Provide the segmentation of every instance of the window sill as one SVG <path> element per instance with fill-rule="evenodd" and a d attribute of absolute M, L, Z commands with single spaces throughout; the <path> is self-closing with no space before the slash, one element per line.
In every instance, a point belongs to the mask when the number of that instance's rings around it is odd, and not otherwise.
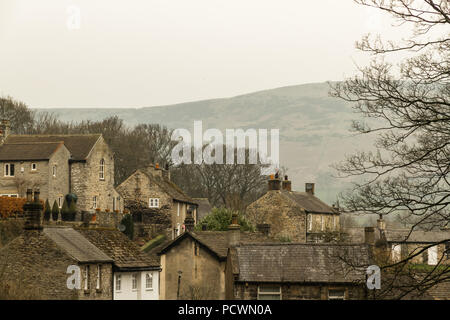
<path fill-rule="evenodd" d="M 153 291 L 153 288 L 146 288 L 146 291 Z"/>

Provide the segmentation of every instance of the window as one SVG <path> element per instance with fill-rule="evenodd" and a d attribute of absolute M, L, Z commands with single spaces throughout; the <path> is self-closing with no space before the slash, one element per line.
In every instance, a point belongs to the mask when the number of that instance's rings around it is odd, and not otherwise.
<path fill-rule="evenodd" d="M 101 265 L 97 265 L 97 278 L 96 289 L 99 290 L 100 290 L 101 286 Z"/>
<path fill-rule="evenodd" d="M 132 290 L 137 290 L 137 276 L 138 275 L 134 274 L 132 276 Z"/>
<path fill-rule="evenodd" d="M 151 273 L 147 273 L 146 276 L 146 289 L 149 290 L 153 290 L 153 275 Z"/>
<path fill-rule="evenodd" d="M 431 265 L 437 265 L 438 263 L 438 254 L 437 250 L 438 248 L 437 246 L 433 246 L 433 247 L 428 248 L 428 264 Z"/>
<path fill-rule="evenodd" d="M 149 201 L 149 208 L 159 208 L 159 198 L 150 198 Z"/>
<path fill-rule="evenodd" d="M 85 266 L 85 283 L 84 288 L 85 290 L 89 290 L 90 286 L 89 284 L 90 280 L 89 275 L 89 266 Z"/>
<path fill-rule="evenodd" d="M 308 216 L 308 231 L 312 231 L 312 216 L 310 213 Z"/>
<path fill-rule="evenodd" d="M 322 214 L 321 219 L 321 229 L 323 232 L 325 228 L 325 224 L 324 217 Z"/>
<path fill-rule="evenodd" d="M 401 245 L 399 244 L 393 244 L 392 247 L 392 260 L 393 262 L 397 262 L 401 260 Z"/>
<path fill-rule="evenodd" d="M 93 199 L 93 209 L 97 209 L 97 196 L 94 196 Z"/>
<path fill-rule="evenodd" d="M 32 163 L 31 165 L 31 169 L 32 171 L 36 171 L 37 169 L 37 164 L 36 163 Z"/>
<path fill-rule="evenodd" d="M 6 197 L 17 198 L 20 196 L 17 194 L 1 194 L 0 197 Z"/>
<path fill-rule="evenodd" d="M 117 210 L 116 209 L 116 197 L 113 197 L 113 211 Z"/>
<path fill-rule="evenodd" d="M 176 236 L 179 236 L 181 231 L 180 228 L 180 223 L 177 223 Z"/>
<path fill-rule="evenodd" d="M 61 210 L 63 204 L 62 197 L 58 197 L 58 206 Z"/>
<path fill-rule="evenodd" d="M 56 165 L 54 165 L 52 171 L 53 177 L 56 177 L 57 173 L 57 169 Z"/>
<path fill-rule="evenodd" d="M 331 300 L 345 300 L 345 290 L 343 289 L 329 289 L 328 292 L 328 299 Z"/>
<path fill-rule="evenodd" d="M 116 275 L 116 291 L 120 291 L 121 289 L 121 275 Z"/>
<path fill-rule="evenodd" d="M 5 164 L 5 169 L 4 176 L 9 177 L 14 177 L 14 173 L 15 165 L 10 163 L 6 163 L 8 164 Z"/>
<path fill-rule="evenodd" d="M 258 300 L 281 300 L 281 288 L 280 286 L 266 285 L 261 285 L 259 286 L 258 287 Z"/>
<path fill-rule="evenodd" d="M 104 180 L 105 178 L 104 172 L 105 168 L 105 163 L 104 159 L 101 159 L 100 163 L 99 178 L 100 180 Z"/>
<path fill-rule="evenodd" d="M 180 203 L 177 203 L 177 215 L 179 218 L 180 214 Z"/>

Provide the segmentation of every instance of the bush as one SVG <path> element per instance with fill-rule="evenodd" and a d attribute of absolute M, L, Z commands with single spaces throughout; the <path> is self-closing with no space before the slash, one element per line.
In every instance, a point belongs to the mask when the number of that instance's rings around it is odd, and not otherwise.
<path fill-rule="evenodd" d="M 49 221 L 50 220 L 51 210 L 50 204 L 48 200 L 48 198 L 45 203 L 44 214 L 44 219 L 45 221 Z"/>
<path fill-rule="evenodd" d="M 207 216 L 198 222 L 195 229 L 198 231 L 202 230 L 202 226 L 206 224 L 206 229 L 209 231 L 224 231 L 228 230 L 228 228 L 232 221 L 232 215 L 234 211 L 226 208 L 213 208 L 211 213 Z M 242 231 L 255 231 L 254 227 L 243 217 L 244 216 L 237 211 L 238 217 L 238 222 Z"/>
<path fill-rule="evenodd" d="M 11 216 L 18 215 L 20 216 L 24 214 L 23 207 L 23 206 L 26 202 L 26 198 L 0 197 L 0 214 L 2 218 L 7 218 Z"/>
<path fill-rule="evenodd" d="M 124 216 L 125 217 L 121 220 L 120 224 L 124 226 L 125 228 L 122 232 L 130 238 L 130 240 L 133 240 L 134 236 L 134 225 L 133 220 L 131 214 L 128 214 Z"/>
<path fill-rule="evenodd" d="M 59 211 L 59 207 L 56 200 L 55 199 L 52 209 L 52 217 L 53 221 L 57 221 L 58 219 Z"/>
<path fill-rule="evenodd" d="M 63 205 L 61 209 L 61 219 L 64 221 L 69 221 L 70 219 L 70 214 L 68 204 L 66 199 L 64 199 Z"/>
<path fill-rule="evenodd" d="M 76 207 L 76 203 L 75 201 L 71 201 L 69 208 L 69 220 L 71 221 L 75 221 L 76 215 L 76 211 L 77 211 Z"/>

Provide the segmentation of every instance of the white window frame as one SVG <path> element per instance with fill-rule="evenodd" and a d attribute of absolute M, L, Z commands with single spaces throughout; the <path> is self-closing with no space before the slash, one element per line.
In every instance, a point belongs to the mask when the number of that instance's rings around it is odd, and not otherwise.
<path fill-rule="evenodd" d="M 121 274 L 117 274 L 115 278 L 116 280 L 116 284 L 115 282 L 116 286 L 115 291 L 120 292 L 121 290 Z"/>
<path fill-rule="evenodd" d="M 181 232 L 181 227 L 180 223 L 177 223 L 177 227 L 176 236 L 179 236 Z"/>
<path fill-rule="evenodd" d="M 401 260 L 401 244 L 392 244 L 392 249 L 391 258 L 393 262 L 397 262 Z"/>
<path fill-rule="evenodd" d="M 321 215 L 321 231 L 325 231 L 325 220 L 323 215 Z"/>
<path fill-rule="evenodd" d="M 92 200 L 93 202 L 93 208 L 94 210 L 98 208 L 97 207 L 98 201 L 97 196 L 93 196 Z"/>
<path fill-rule="evenodd" d="M 99 290 L 100 290 L 101 286 L 101 265 L 99 265 L 101 264 L 97 265 L 97 278 L 96 289 Z"/>
<path fill-rule="evenodd" d="M 138 289 L 138 282 L 137 275 L 138 274 L 134 273 L 132 275 L 132 291 L 137 291 Z"/>
<path fill-rule="evenodd" d="M 85 275 L 84 288 L 85 290 L 89 290 L 90 285 L 89 282 L 90 278 L 89 280 L 89 265 L 86 265 L 85 268 Z"/>
<path fill-rule="evenodd" d="M 37 171 L 37 163 L 32 163 L 31 166 L 31 171 Z"/>
<path fill-rule="evenodd" d="M 265 300 L 259 298 L 263 296 L 268 296 L 268 295 L 272 296 L 275 295 L 279 295 L 280 300 L 282 300 L 282 293 L 281 286 L 277 286 L 279 287 L 279 291 L 261 291 L 261 285 L 258 285 L 257 294 L 257 300 Z M 275 287 L 278 285 L 272 285 Z"/>
<path fill-rule="evenodd" d="M 429 265 L 437 265 L 438 263 L 438 246 L 432 246 L 427 249 L 428 260 L 427 263 Z"/>
<path fill-rule="evenodd" d="M 7 177 L 14 177 L 15 175 L 15 167 L 14 163 L 6 163 L 4 166 L 4 176 Z M 11 176 L 11 165 L 13 169 L 13 171 L 12 169 L 13 173 Z"/>
<path fill-rule="evenodd" d="M 180 204 L 181 203 L 177 202 L 177 215 L 179 218 L 180 214 Z"/>
<path fill-rule="evenodd" d="M 346 298 L 346 290 L 344 289 L 328 289 L 328 300 L 345 300 Z M 341 295 L 333 295 L 329 294 L 333 291 L 336 292 L 338 291 L 344 293 Z"/>
<path fill-rule="evenodd" d="M 0 197 L 5 197 L 18 198 L 19 196 L 19 194 L 0 194 Z"/>
<path fill-rule="evenodd" d="M 151 273 L 146 273 L 146 290 L 151 291 L 153 291 L 153 274 Z"/>
<path fill-rule="evenodd" d="M 53 165 L 52 172 L 52 176 L 55 177 L 57 176 L 57 166 L 55 165 Z"/>
<path fill-rule="evenodd" d="M 101 180 L 105 180 L 105 160 L 103 159 L 101 159 L 100 162 L 99 179 Z"/>
<path fill-rule="evenodd" d="M 159 198 L 149 198 L 149 208 L 159 208 Z"/>
<path fill-rule="evenodd" d="M 63 205 L 63 200 L 61 196 L 59 196 L 58 199 L 58 205 L 59 209 L 61 209 Z"/>
<path fill-rule="evenodd" d="M 313 216 L 314 215 L 310 214 L 308 216 L 309 221 L 308 219 L 308 231 L 312 231 L 312 222 Z"/>

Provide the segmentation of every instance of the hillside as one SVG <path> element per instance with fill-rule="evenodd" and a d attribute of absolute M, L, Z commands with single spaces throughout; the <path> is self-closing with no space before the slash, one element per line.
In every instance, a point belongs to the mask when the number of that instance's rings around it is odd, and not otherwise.
<path fill-rule="evenodd" d="M 317 195 L 330 203 L 336 199 L 336 194 L 347 185 L 341 180 L 333 178 L 334 171 L 330 165 L 359 149 L 370 147 L 372 143 L 365 137 L 355 137 L 349 130 L 352 119 L 357 119 L 358 115 L 353 113 L 350 104 L 328 96 L 329 86 L 325 83 L 318 83 L 285 87 L 262 91 L 229 98 L 217 99 L 154 107 L 111 109 L 102 108 L 92 109 L 63 108 L 45 109 L 58 115 L 64 121 L 78 121 L 88 119 L 99 120 L 116 114 L 130 125 L 141 123 L 160 123 L 172 128 L 184 128 L 192 130 L 194 120 L 203 120 L 203 130 L 210 128 L 226 129 L 247 128 L 280 129 L 280 163 L 289 168 L 288 174 L 293 181 L 293 189 L 304 190 L 304 182 L 316 182 Z"/>

